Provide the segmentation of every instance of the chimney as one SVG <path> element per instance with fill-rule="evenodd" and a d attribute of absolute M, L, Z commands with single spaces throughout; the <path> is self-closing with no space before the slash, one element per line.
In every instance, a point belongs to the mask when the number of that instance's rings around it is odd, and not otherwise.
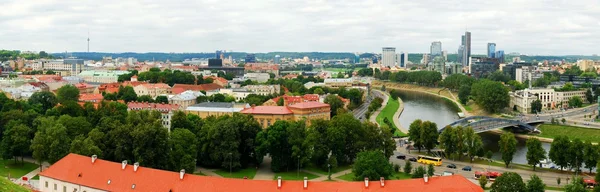
<path fill-rule="evenodd" d="M 426 175 L 425 173 L 423 178 L 425 183 L 429 183 L 428 182 L 429 179 L 427 173 Z"/>
<path fill-rule="evenodd" d="M 304 177 L 303 183 L 303 187 L 305 190 L 308 186 L 307 187 L 308 183 L 308 178 L 306 177 Z"/>
<path fill-rule="evenodd" d="M 125 169 L 127 164 L 127 160 L 123 160 L 125 161 L 122 161 L 122 170 L 124 170 Z"/>
<path fill-rule="evenodd" d="M 365 188 L 368 188 L 369 186 L 369 178 L 367 177 L 364 178 Z"/>
<path fill-rule="evenodd" d="M 93 155 L 92 154 L 91 159 L 92 165 L 97 159 L 97 155 Z"/>
<path fill-rule="evenodd" d="M 185 173 L 185 169 L 181 169 L 180 172 L 180 180 L 183 180 Z"/>
<path fill-rule="evenodd" d="M 135 162 L 137 163 L 134 163 L 134 172 L 136 172 L 139 166 L 139 162 Z"/>
<path fill-rule="evenodd" d="M 278 189 L 281 188 L 282 184 L 282 178 L 283 177 L 279 176 L 277 178 L 277 187 Z"/>
<path fill-rule="evenodd" d="M 385 186 L 385 182 L 383 181 L 385 181 L 384 177 L 380 177 L 380 183 L 381 187 L 384 187 Z"/>

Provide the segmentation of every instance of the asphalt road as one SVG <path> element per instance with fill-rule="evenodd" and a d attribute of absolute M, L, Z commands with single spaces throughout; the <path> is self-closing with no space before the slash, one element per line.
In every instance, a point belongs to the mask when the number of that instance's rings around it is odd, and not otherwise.
<path fill-rule="evenodd" d="M 362 122 L 366 121 L 365 115 L 371 102 L 374 98 L 379 97 L 383 99 L 386 96 L 376 91 L 371 91 L 369 96 L 368 96 L 363 104 L 353 111 L 353 114 L 355 118 L 360 120 Z"/>

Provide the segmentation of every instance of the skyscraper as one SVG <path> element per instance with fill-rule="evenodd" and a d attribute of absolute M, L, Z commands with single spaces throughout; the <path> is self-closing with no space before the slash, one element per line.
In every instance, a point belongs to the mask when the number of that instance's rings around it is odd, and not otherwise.
<path fill-rule="evenodd" d="M 462 36 L 462 44 L 464 47 L 463 51 L 462 62 L 463 66 L 465 66 L 469 65 L 469 59 L 471 56 L 471 32 L 466 31 L 465 33 L 466 34 Z"/>
<path fill-rule="evenodd" d="M 495 58 L 498 58 L 500 63 L 504 63 L 505 62 L 504 55 L 504 51 L 502 50 L 500 50 L 495 53 Z"/>
<path fill-rule="evenodd" d="M 458 49 L 457 55 L 457 59 L 456 61 L 457 63 L 461 63 L 461 65 L 463 61 L 464 45 L 460 45 Z"/>
<path fill-rule="evenodd" d="M 399 67 L 404 68 L 406 68 L 406 66 L 408 62 L 408 54 L 404 52 L 400 54 L 398 55 L 400 55 L 398 59 L 398 63 Z"/>
<path fill-rule="evenodd" d="M 247 54 L 245 58 L 245 63 L 256 63 L 256 58 L 255 54 Z"/>
<path fill-rule="evenodd" d="M 391 67 L 395 66 L 396 58 L 395 60 L 396 55 L 395 52 L 395 48 L 391 47 L 383 47 L 382 50 L 382 63 L 381 61 L 382 66 Z"/>
<path fill-rule="evenodd" d="M 222 51 L 221 50 L 217 50 L 215 54 L 215 59 L 220 59 L 221 55 L 222 55 Z"/>
<path fill-rule="evenodd" d="M 496 44 L 494 43 L 488 43 L 487 46 L 487 52 L 488 58 L 495 58 L 495 54 Z"/>
<path fill-rule="evenodd" d="M 442 54 L 442 43 L 439 41 L 435 41 L 431 43 L 430 50 L 430 55 L 433 57 L 437 56 L 441 56 Z"/>

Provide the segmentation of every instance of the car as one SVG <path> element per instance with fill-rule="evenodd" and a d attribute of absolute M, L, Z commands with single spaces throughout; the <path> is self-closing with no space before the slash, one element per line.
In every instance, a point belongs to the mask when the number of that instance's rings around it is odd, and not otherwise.
<path fill-rule="evenodd" d="M 406 155 L 400 154 L 401 155 L 397 155 L 396 158 L 399 159 L 406 159 Z"/>
<path fill-rule="evenodd" d="M 456 165 L 452 164 L 450 164 L 445 167 L 455 169 L 457 168 Z"/>
<path fill-rule="evenodd" d="M 472 170 L 471 166 L 466 166 L 461 169 L 464 171 L 471 171 Z"/>
<path fill-rule="evenodd" d="M 409 161 L 413 162 L 417 162 L 417 159 L 414 157 L 412 157 L 408 159 Z"/>

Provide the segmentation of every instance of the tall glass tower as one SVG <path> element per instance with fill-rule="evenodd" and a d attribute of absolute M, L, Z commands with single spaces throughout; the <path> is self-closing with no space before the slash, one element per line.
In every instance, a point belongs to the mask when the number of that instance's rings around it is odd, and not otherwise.
<path fill-rule="evenodd" d="M 495 58 L 496 46 L 496 44 L 494 43 L 488 43 L 487 46 L 487 54 L 488 58 Z"/>

